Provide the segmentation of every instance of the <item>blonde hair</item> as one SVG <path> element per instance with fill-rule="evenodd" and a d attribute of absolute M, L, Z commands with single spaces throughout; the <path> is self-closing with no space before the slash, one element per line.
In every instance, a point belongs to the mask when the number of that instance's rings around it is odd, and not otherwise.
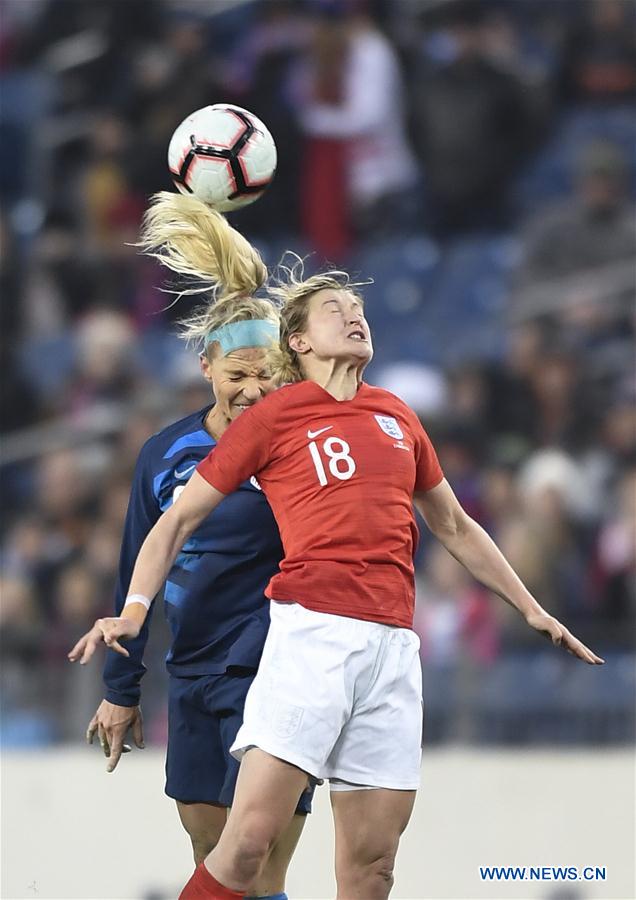
<path fill-rule="evenodd" d="M 151 205 L 144 216 L 138 246 L 143 252 L 174 272 L 185 277 L 189 281 L 182 290 L 176 291 L 177 299 L 182 295 L 211 294 L 211 299 L 180 322 L 180 337 L 202 350 L 210 332 L 223 325 L 245 320 L 266 319 L 278 324 L 278 313 L 271 302 L 253 296 L 267 281 L 268 271 L 259 253 L 221 214 L 194 197 L 162 191 L 151 197 Z"/>
<path fill-rule="evenodd" d="M 180 322 L 182 338 L 202 349 L 208 335 L 220 326 L 244 320 L 265 319 L 280 324 L 280 341 L 267 352 L 274 377 L 280 384 L 304 380 L 300 356 L 289 345 L 289 336 L 306 329 L 310 298 L 320 290 L 351 291 L 362 303 L 362 298 L 356 289 L 371 281 L 353 281 L 345 271 L 332 270 L 304 278 L 304 260 L 290 250 L 285 256 L 291 257 L 292 265 L 279 264 L 273 282 L 268 285 L 268 271 L 259 253 L 221 214 L 194 197 L 160 191 L 151 198 L 151 205 L 144 217 L 138 247 L 166 267 L 190 280 L 190 285 L 176 292 L 177 296 L 210 293 L 213 299 Z M 252 295 L 267 284 L 268 300 L 257 298 Z"/>
<path fill-rule="evenodd" d="M 304 331 L 307 326 L 310 299 L 319 291 L 327 289 L 350 292 L 363 304 L 363 299 L 357 288 L 370 283 L 370 280 L 360 281 L 353 281 L 345 271 L 331 270 L 304 278 L 304 260 L 290 251 L 285 255 L 293 257 L 294 261 L 290 267 L 281 263 L 278 267 L 275 282 L 268 287 L 268 293 L 279 306 L 280 318 L 280 335 L 279 344 L 270 350 L 268 355 L 271 368 L 279 382 L 284 383 L 302 381 L 305 377 L 299 355 L 289 345 L 289 339 L 292 334 Z"/>

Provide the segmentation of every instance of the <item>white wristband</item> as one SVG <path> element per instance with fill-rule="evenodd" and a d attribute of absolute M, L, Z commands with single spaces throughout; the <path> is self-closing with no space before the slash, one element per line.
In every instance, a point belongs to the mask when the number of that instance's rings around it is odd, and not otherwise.
<path fill-rule="evenodd" d="M 125 601 L 124 608 L 134 603 L 139 603 L 143 605 L 148 611 L 153 601 L 143 595 L 139 594 L 132 594 L 127 597 Z"/>

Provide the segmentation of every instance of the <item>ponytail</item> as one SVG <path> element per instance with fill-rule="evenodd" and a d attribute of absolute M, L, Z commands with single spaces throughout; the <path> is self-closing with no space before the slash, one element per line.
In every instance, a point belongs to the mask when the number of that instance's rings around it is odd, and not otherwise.
<path fill-rule="evenodd" d="M 193 294 L 211 291 L 217 300 L 239 297 L 250 297 L 267 282 L 268 271 L 258 251 L 218 212 L 194 197 L 162 191 L 154 195 L 143 220 L 140 239 L 137 245 L 142 251 L 173 271 L 197 282 L 196 286 L 187 288 L 180 293 Z"/>
<path fill-rule="evenodd" d="M 152 197 L 150 207 L 144 216 L 138 247 L 147 255 L 155 259 L 164 266 L 188 279 L 189 285 L 175 293 L 182 295 L 208 294 L 212 297 L 191 315 L 181 321 L 180 337 L 200 349 L 205 348 L 208 335 L 218 327 L 240 321 L 266 319 L 278 325 L 279 315 L 271 302 L 252 296 L 267 282 L 267 269 L 258 251 L 218 212 L 194 197 L 161 191 Z"/>

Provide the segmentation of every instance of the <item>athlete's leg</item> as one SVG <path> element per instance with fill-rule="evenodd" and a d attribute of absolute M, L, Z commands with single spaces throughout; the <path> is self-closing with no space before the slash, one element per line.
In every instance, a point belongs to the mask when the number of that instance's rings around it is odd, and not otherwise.
<path fill-rule="evenodd" d="M 245 892 L 257 883 L 270 853 L 291 821 L 301 793 L 307 786 L 307 773 L 254 747 L 246 753 L 241 764 L 232 808 L 218 844 L 206 860 L 206 867 L 221 884 L 233 890 Z"/>
<path fill-rule="evenodd" d="M 330 791 L 335 830 L 337 900 L 387 900 L 393 883 L 393 870 L 400 837 L 407 825 L 414 805 L 415 791 L 402 791 L 382 789 Z"/>
<path fill-rule="evenodd" d="M 184 803 L 176 801 L 180 819 L 192 842 L 194 860 L 197 865 L 215 848 L 227 820 L 228 810 L 224 807 L 201 803 Z M 260 877 L 250 889 L 253 896 L 266 897 L 283 893 L 285 889 L 286 873 L 304 827 L 306 815 L 296 814 L 272 849 Z"/>
<path fill-rule="evenodd" d="M 227 819 L 227 803 L 221 795 L 226 775 L 226 760 L 217 719 L 208 711 L 201 697 L 209 681 L 218 680 L 219 676 L 181 677 L 170 676 L 169 682 L 168 742 L 166 764 L 166 793 L 176 801 L 180 819 L 191 840 L 195 862 L 200 863 L 216 844 Z"/>
<path fill-rule="evenodd" d="M 176 801 L 180 819 L 191 840 L 195 865 L 201 863 L 216 845 L 227 820 L 227 811 L 226 807 L 205 803 L 187 803 Z"/>
<path fill-rule="evenodd" d="M 272 896 L 284 893 L 287 870 L 303 830 L 307 815 L 296 814 L 273 847 L 261 873 L 249 890 L 251 896 L 262 897 Z"/>

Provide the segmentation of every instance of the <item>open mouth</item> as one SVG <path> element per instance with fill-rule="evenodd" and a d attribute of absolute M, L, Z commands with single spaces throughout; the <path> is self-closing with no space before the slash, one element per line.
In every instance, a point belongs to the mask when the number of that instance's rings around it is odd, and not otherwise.
<path fill-rule="evenodd" d="M 367 340 L 366 336 L 362 330 L 358 329 L 353 331 L 346 336 L 350 339 L 366 342 Z"/>
<path fill-rule="evenodd" d="M 250 406 L 254 404 L 245 404 L 235 403 L 234 406 L 242 411 L 249 408 Z"/>

